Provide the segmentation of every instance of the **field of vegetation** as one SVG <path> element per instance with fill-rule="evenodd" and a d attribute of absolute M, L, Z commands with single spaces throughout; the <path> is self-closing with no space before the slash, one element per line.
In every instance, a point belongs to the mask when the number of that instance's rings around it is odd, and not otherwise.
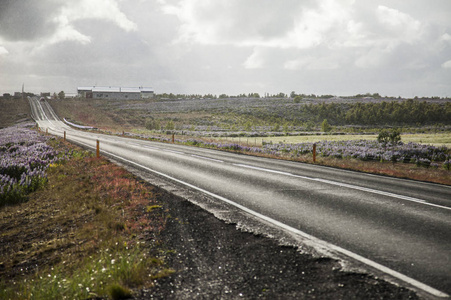
<path fill-rule="evenodd" d="M 373 132 L 379 128 L 390 127 L 402 128 L 402 132 L 420 133 L 425 132 L 449 132 L 451 128 L 451 99 L 442 99 L 412 100 L 384 98 L 377 99 L 305 98 L 296 102 L 293 98 L 236 98 L 192 99 L 164 99 L 158 98 L 150 100 L 130 101 L 84 99 L 76 100 L 52 100 L 51 104 L 61 116 L 86 122 L 93 126 L 132 128 L 146 128 L 152 130 L 175 130 L 189 134 L 235 134 L 244 132 L 248 135 L 296 135 L 302 132 L 323 131 L 322 124 L 326 119 L 331 128 L 326 131 L 352 133 Z"/>
<path fill-rule="evenodd" d="M 383 98 L 379 96 L 342 98 L 299 95 L 263 98 L 243 95 L 234 97 L 159 95 L 156 99 L 135 101 L 99 100 L 92 99 L 52 100 L 51 104 L 60 115 L 87 125 L 95 126 L 108 133 L 126 133 L 130 136 L 169 142 L 174 134 L 177 142 L 192 145 L 307 162 L 311 162 L 313 143 L 317 143 L 318 163 L 361 171 L 450 184 L 449 167 L 451 140 L 451 100 L 438 98 L 416 99 Z M 386 129 L 399 132 L 401 140 L 389 146 L 376 142 L 379 134 Z"/>
<path fill-rule="evenodd" d="M 99 298 L 122 299 L 131 295 L 134 290 L 152 286 L 155 279 L 170 275 L 174 271 L 166 267 L 164 262 L 165 250 L 156 242 L 158 234 L 165 226 L 167 215 L 152 187 L 134 178 L 131 174 L 101 158 L 94 158 L 92 154 L 60 140 L 39 134 L 37 131 L 19 126 L 0 130 L 0 254 L 0 299 L 88 299 Z"/>

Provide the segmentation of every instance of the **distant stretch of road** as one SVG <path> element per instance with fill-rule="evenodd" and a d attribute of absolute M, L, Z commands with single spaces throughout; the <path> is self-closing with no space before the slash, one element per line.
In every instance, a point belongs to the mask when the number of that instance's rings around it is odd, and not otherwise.
<path fill-rule="evenodd" d="M 91 133 L 75 130 L 60 120 L 47 103 L 34 98 L 29 98 L 33 115 L 40 127 L 52 134 L 60 136 L 66 131 L 68 140 L 93 147 L 96 140 L 100 140 L 102 153 L 136 168 L 154 173 L 225 202 L 287 230 L 319 242 L 342 254 L 388 274 L 435 297 L 447 297 L 451 292 L 451 187 L 435 184 L 373 175 L 281 160 L 263 158 L 173 144 L 166 144 Z"/>

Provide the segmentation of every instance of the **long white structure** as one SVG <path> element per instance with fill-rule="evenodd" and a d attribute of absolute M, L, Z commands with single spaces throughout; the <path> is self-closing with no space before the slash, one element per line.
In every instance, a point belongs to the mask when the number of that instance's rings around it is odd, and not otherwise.
<path fill-rule="evenodd" d="M 114 99 L 133 100 L 153 98 L 154 96 L 154 92 L 152 88 L 144 87 L 102 87 L 93 86 L 89 87 L 78 87 L 77 91 L 79 97 L 91 98 L 100 99 Z"/>

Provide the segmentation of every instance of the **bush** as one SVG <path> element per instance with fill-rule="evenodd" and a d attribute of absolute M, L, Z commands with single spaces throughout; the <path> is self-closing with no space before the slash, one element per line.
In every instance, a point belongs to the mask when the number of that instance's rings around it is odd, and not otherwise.
<path fill-rule="evenodd" d="M 301 102 L 303 98 L 302 97 L 298 95 L 298 96 L 295 97 L 293 101 L 295 102 L 293 103 L 300 103 Z"/>
<path fill-rule="evenodd" d="M 147 121 L 146 119 L 145 125 L 146 129 L 151 130 L 159 130 L 161 129 L 161 125 L 159 121 L 155 120 L 148 119 Z"/>
<path fill-rule="evenodd" d="M 165 129 L 168 130 L 174 130 L 175 128 L 175 126 L 172 120 L 169 120 L 166 124 Z"/>
<path fill-rule="evenodd" d="M 385 146 L 390 142 L 394 145 L 398 144 L 399 140 L 400 142 L 401 140 L 400 132 L 399 131 L 395 129 L 391 131 L 389 131 L 385 129 L 383 129 L 379 134 L 377 138 L 377 141 Z"/>
<path fill-rule="evenodd" d="M 327 132 L 331 131 L 332 127 L 331 126 L 328 122 L 327 119 L 324 119 L 321 125 L 321 131 L 326 132 Z"/>

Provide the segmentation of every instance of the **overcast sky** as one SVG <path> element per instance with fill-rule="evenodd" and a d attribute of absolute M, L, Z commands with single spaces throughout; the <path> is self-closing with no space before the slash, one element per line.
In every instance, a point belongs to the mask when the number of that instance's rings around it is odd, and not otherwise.
<path fill-rule="evenodd" d="M 153 87 L 155 92 L 228 94 L 233 95 L 252 92 L 276 94 L 280 92 L 289 93 L 348 95 L 367 92 L 390 96 L 451 96 L 451 0 L 280 0 L 6 0 L 0 0 L 0 93 L 20 91 L 23 83 L 27 92 L 76 92 L 77 86 L 138 86 Z"/>

